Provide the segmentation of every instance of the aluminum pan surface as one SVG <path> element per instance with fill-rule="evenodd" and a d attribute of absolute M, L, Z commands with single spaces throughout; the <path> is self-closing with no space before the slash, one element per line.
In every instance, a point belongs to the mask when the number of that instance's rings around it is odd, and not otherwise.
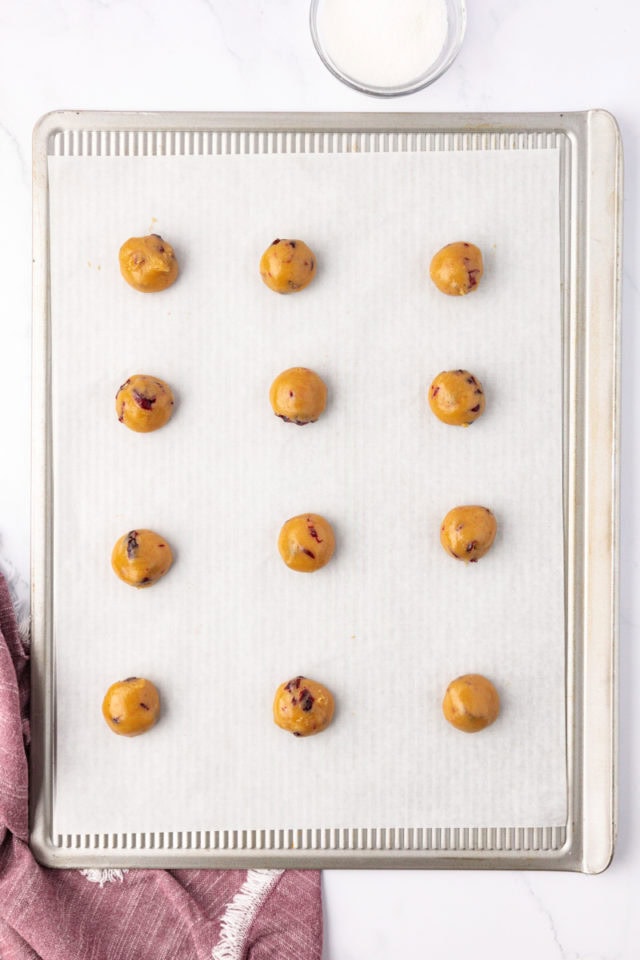
<path fill-rule="evenodd" d="M 34 647 L 35 660 L 32 845 L 42 859 L 61 866 L 110 864 L 228 866 L 255 864 L 321 866 L 515 866 L 596 870 L 604 868 L 612 849 L 614 798 L 613 790 L 616 518 L 616 482 L 617 364 L 619 259 L 620 147 L 614 125 L 605 113 L 523 116 L 255 115 L 56 114 L 45 118 L 36 132 L 34 326 Z M 567 351 L 566 493 L 568 506 L 567 545 L 568 612 L 572 612 L 568 661 L 570 668 L 568 694 L 571 816 L 564 836 L 524 834 L 497 838 L 490 831 L 444 830 L 419 836 L 407 836 L 405 831 L 382 831 L 375 837 L 356 831 L 326 831 L 326 835 L 298 836 L 296 831 L 281 831 L 282 836 L 211 836 L 171 835 L 150 839 L 136 836 L 68 837 L 60 847 L 49 838 L 47 804 L 54 767 L 45 715 L 53 703 L 47 611 L 47 522 L 47 396 L 48 392 L 46 226 L 46 157 L 57 131 L 94 146 L 97 129 L 102 137 L 132 136 L 137 131 L 154 131 L 158 145 L 186 130 L 203 139 L 216 130 L 267 131 L 275 136 L 313 131 L 330 139 L 336 134 L 455 136 L 463 143 L 474 135 L 509 138 L 558 134 L 567 140 L 566 268 L 569 294 L 566 301 Z M 595 559 L 588 545 L 595 534 L 606 537 L 607 554 Z M 607 671 L 606 696 L 599 702 L 593 698 L 602 669 Z M 605 633 L 595 632 L 589 611 L 599 609 Z M 589 502 L 581 515 L 573 506 L 581 501 L 587 475 Z M 607 529 L 592 530 L 594 516 L 602 517 Z M 593 337 L 601 347 L 596 357 L 587 347 Z M 589 442 L 593 425 L 597 424 L 598 447 Z M 610 310 L 594 310 L 594 297 Z M 612 206 L 610 185 L 615 180 L 617 189 Z M 596 381 L 599 386 L 598 396 L 588 388 Z"/>

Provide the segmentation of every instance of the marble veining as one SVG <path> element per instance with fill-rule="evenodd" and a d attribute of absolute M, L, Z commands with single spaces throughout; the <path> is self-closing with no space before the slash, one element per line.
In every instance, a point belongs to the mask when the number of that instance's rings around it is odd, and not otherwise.
<path fill-rule="evenodd" d="M 30 184 L 29 168 L 24 149 L 17 134 L 11 130 L 8 125 L 0 120 L 0 136 L 5 139 L 8 144 L 13 151 L 19 163 L 22 180 L 26 184 Z"/>
<path fill-rule="evenodd" d="M 531 882 L 524 873 L 519 876 L 524 888 L 533 901 L 544 921 L 547 925 L 559 957 L 563 960 L 568 960 L 568 955 L 561 941 L 557 931 L 553 912 L 534 888 Z M 551 954 L 548 959 L 551 960 Z"/>

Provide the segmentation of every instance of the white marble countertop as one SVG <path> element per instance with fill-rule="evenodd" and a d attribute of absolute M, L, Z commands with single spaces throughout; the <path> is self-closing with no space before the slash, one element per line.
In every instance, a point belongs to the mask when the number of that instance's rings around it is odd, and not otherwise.
<path fill-rule="evenodd" d="M 334 960 L 392 960 L 410 955 L 432 957 L 473 955 L 478 960 L 554 960 L 638 960 L 640 937 L 640 845 L 637 795 L 640 784 L 640 761 L 633 690 L 640 677 L 640 658 L 633 647 L 640 616 L 634 543 L 640 541 L 640 512 L 634 499 L 640 449 L 634 422 L 640 411 L 634 369 L 640 362 L 640 342 L 633 322 L 639 305 L 635 274 L 640 216 L 637 173 L 640 129 L 637 39 L 640 13 L 628 0 L 537 0 L 468 0 L 468 30 L 462 52 L 450 71 L 431 88 L 393 103 L 373 100 L 344 87 L 325 70 L 313 49 L 308 30 L 308 0 L 184 0 L 174 4 L 150 0 L 5 0 L 0 10 L 0 210 L 1 314 L 0 385 L 2 456 L 0 460 L 0 550 L 27 577 L 29 561 L 29 397 L 31 210 L 31 130 L 42 113 L 61 108 L 142 110 L 505 111 L 571 110 L 604 107 L 618 117 L 625 147 L 625 232 L 623 390 L 619 837 L 613 865 L 599 877 L 545 873 L 325 871 L 325 956 Z"/>

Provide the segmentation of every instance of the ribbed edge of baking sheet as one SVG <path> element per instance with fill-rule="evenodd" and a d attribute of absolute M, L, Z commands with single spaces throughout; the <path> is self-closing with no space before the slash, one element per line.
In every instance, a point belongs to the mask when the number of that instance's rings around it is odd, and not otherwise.
<path fill-rule="evenodd" d="M 368 153 L 465 150 L 470 151 L 544 149 L 562 147 L 567 141 L 566 134 L 553 131 L 492 133 L 426 132 L 292 131 L 288 132 L 219 130 L 215 131 L 167 131 L 61 130 L 52 135 L 50 142 L 50 155 L 74 157 L 163 156 L 197 156 L 290 153 L 294 154 L 356 152 Z"/>
<path fill-rule="evenodd" d="M 567 642 L 568 786 L 570 815 L 565 827 L 263 830 L 204 831 L 52 835 L 50 831 L 54 741 L 39 711 L 52 708 L 55 692 L 40 689 L 36 697 L 35 729 L 42 734 L 35 751 L 32 845 L 43 861 L 60 866 L 97 864 L 228 866 L 257 864 L 303 866 L 510 866 L 592 870 L 606 867 L 613 843 L 613 824 L 600 824 L 606 850 L 601 864 L 588 863 L 578 822 L 583 816 L 583 759 L 574 719 L 585 703 L 576 687 L 576 644 Z M 245 130 L 240 116 L 233 117 L 225 130 L 224 116 L 193 115 L 193 129 L 189 129 L 189 115 L 138 115 L 145 120 L 135 130 L 137 115 L 54 114 L 44 119 L 39 136 L 44 183 L 38 184 L 36 168 L 35 191 L 46 187 L 46 156 L 201 156 L 233 154 L 519 150 L 559 148 L 561 156 L 561 244 L 565 282 L 563 308 L 565 332 L 575 325 L 578 310 L 572 288 L 580 258 L 571 240 L 576 236 L 576 209 L 589 199 L 578 195 L 576 146 L 580 132 L 586 133 L 589 114 L 522 116 L 437 117 L 405 115 L 407 129 L 393 130 L 388 126 L 403 126 L 402 116 L 348 116 L 332 130 L 329 117 L 292 115 L 290 125 L 309 129 L 270 129 L 270 117 L 248 116 Z M 574 584 L 575 560 L 570 545 L 582 542 L 571 510 L 567 510 L 566 559 L 567 635 L 571 639 L 582 616 L 572 599 L 583 591 Z M 565 416 L 565 507 L 575 502 L 576 466 L 571 451 L 582 429 Z M 611 321 L 615 360 L 617 356 L 619 259 L 619 193 L 616 208 L 611 210 L 611 227 L 618 240 L 610 276 L 616 308 Z M 566 413 L 580 390 L 581 373 L 575 367 L 583 347 L 564 352 Z M 34 573 L 48 570 L 44 532 L 48 522 L 40 516 L 34 526 Z M 35 626 L 46 632 L 46 593 L 37 582 L 34 597 Z M 38 288 L 37 267 L 34 283 L 34 317 L 39 306 L 47 317 L 48 295 Z M 46 213 L 41 223 L 35 213 L 35 238 L 46 248 Z M 605 800 L 613 791 L 613 769 L 603 771 Z M 54 652 L 47 649 L 43 657 L 45 687 Z M 614 526 L 609 560 L 615 565 L 617 530 Z M 273 127 L 286 127 L 286 115 L 274 115 Z M 46 378 L 33 402 L 47 398 Z M 42 358 L 35 347 L 34 371 L 42 370 Z M 615 521 L 616 462 L 614 457 L 612 477 Z M 36 479 L 33 492 L 47 493 L 49 478 L 39 487 Z M 43 411 L 35 409 L 34 420 L 37 429 Z M 613 654 L 615 636 L 604 639 Z M 618 151 L 616 176 L 620 177 L 621 156 Z M 602 451 L 605 458 L 616 452 L 608 447 Z M 411 129 L 422 119 L 424 129 Z M 617 384 L 610 385 L 616 400 Z M 615 440 L 615 422 L 609 426 Z M 614 730 L 604 732 L 613 739 Z"/>
<path fill-rule="evenodd" d="M 507 828 L 425 828 L 355 829 L 305 829 L 159 832 L 151 833 L 66 834 L 55 837 L 55 846 L 63 850 L 124 851 L 294 851 L 343 851 L 458 852 L 463 851 L 486 852 L 544 852 L 562 850 L 567 838 L 567 827 Z"/>

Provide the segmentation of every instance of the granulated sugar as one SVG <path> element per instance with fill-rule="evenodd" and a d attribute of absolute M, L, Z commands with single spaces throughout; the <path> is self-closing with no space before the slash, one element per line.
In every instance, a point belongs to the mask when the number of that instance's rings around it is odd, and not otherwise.
<path fill-rule="evenodd" d="M 448 24 L 446 0 L 320 0 L 317 13 L 317 25 L 319 37 L 327 55 L 342 72 L 354 80 L 368 86 L 389 87 L 406 85 L 422 76 L 437 59 L 445 45 Z"/>

